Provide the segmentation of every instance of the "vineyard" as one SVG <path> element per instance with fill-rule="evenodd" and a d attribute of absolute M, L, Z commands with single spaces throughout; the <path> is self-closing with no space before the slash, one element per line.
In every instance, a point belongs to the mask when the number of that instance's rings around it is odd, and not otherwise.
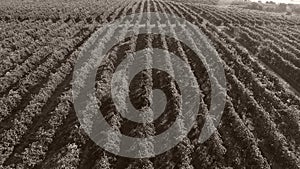
<path fill-rule="evenodd" d="M 159 169 L 171 168 L 190 169 L 206 168 L 221 169 L 300 169 L 300 17 L 283 17 L 279 15 L 235 7 L 173 1 L 149 0 L 85 0 L 21 1 L 17 3 L 5 0 L 0 2 L 0 169 L 28 168 L 37 169 L 59 168 L 106 169 L 114 168 Z M 164 121 L 175 121 L 173 113 L 178 111 L 176 96 L 181 95 L 172 79 L 161 72 L 144 70 L 136 78 L 142 79 L 143 84 L 135 83 L 129 84 L 133 91 L 130 95 L 136 107 L 140 108 L 145 105 L 151 88 L 157 88 L 169 93 L 171 98 L 166 106 L 169 111 L 152 124 L 136 125 L 125 119 L 117 112 L 110 97 L 110 82 L 116 66 L 124 55 L 147 48 L 161 48 L 180 56 L 190 65 L 197 79 L 202 95 L 197 122 L 184 140 L 170 150 L 153 158 L 133 159 L 115 155 L 101 148 L 88 137 L 77 118 L 73 103 L 72 80 L 75 64 L 83 50 L 88 46 L 87 41 L 99 29 L 106 24 L 130 14 L 138 14 L 145 12 L 157 12 L 178 16 L 196 25 L 206 36 L 220 57 L 224 68 L 227 84 L 226 104 L 220 124 L 212 136 L 202 144 L 198 140 L 205 118 L 205 114 L 210 107 L 210 86 L 208 76 L 204 66 L 193 58 L 195 54 L 184 44 L 174 38 L 155 34 L 142 34 L 127 38 L 112 49 L 98 69 L 95 81 L 96 94 L 101 103 L 100 107 L 106 119 L 114 129 L 130 136 L 143 137 L 163 132 L 170 124 L 164 125 Z M 128 27 L 111 27 L 103 39 L 103 43 L 111 41 L 117 32 L 124 32 L 124 38 Z M 174 67 L 170 61 L 171 55 L 166 54 L 165 59 L 171 72 Z M 117 137 L 112 137 L 110 141 L 113 146 L 122 146 Z M 191 35 L 183 28 L 178 28 L 196 45 Z M 136 26 L 144 18 L 131 18 Z M 155 22 L 160 16 L 150 18 L 150 22 Z M 145 64 L 151 64 L 152 60 L 144 60 Z M 139 29 L 135 29 L 135 33 L 139 34 Z M 183 125 L 179 130 L 185 130 Z"/>

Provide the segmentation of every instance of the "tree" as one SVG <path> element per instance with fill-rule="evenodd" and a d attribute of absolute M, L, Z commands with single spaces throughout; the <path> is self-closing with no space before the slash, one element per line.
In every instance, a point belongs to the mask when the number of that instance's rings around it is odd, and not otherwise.
<path fill-rule="evenodd" d="M 287 5 L 283 3 L 281 3 L 277 6 L 276 11 L 279 12 L 286 12 L 287 10 Z"/>

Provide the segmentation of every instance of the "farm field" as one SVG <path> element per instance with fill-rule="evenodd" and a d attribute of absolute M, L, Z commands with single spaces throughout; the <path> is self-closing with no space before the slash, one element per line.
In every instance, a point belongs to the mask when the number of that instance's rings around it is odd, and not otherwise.
<path fill-rule="evenodd" d="M 218 169 L 300 169 L 300 17 L 287 17 L 275 14 L 249 10 L 231 6 L 223 6 L 195 3 L 155 0 L 86 0 L 20 1 L 16 3 L 5 0 L 0 2 L 0 169 L 28 168 L 35 169 L 61 168 L 98 169 L 122 169 L 126 168 L 161 169 L 169 168 L 180 169 Z M 100 109 L 105 112 L 105 117 L 114 129 L 131 136 L 145 136 L 152 135 L 168 126 L 162 124 L 140 125 L 130 125 L 117 111 L 107 92 L 110 88 L 108 84 L 121 57 L 128 53 L 148 48 L 161 48 L 181 56 L 192 68 L 203 96 L 197 122 L 184 140 L 170 150 L 153 158 L 134 159 L 118 156 L 106 151 L 93 142 L 81 127 L 74 108 L 72 85 L 74 67 L 89 38 L 104 25 L 129 14 L 138 14 L 143 12 L 159 12 L 165 14 L 176 15 L 196 25 L 206 36 L 219 55 L 225 72 L 227 91 L 225 107 L 220 124 L 212 136 L 202 144 L 197 141 L 205 119 L 205 114 L 210 106 L 210 88 L 209 79 L 204 67 L 193 59 L 194 54 L 182 43 L 173 38 L 152 34 L 144 34 L 127 38 L 113 48 L 98 69 L 95 85 L 97 98 L 101 101 Z M 133 84 L 136 105 L 147 104 L 148 91 L 154 85 L 170 92 L 170 98 L 180 94 L 173 81 L 163 74 L 145 70 L 139 75 L 144 84 Z M 120 29 L 112 27 L 103 40 L 108 43 Z M 167 104 L 170 113 L 178 111 L 178 107 Z M 178 28 L 195 44 L 192 36 L 182 28 Z M 169 115 L 161 117 L 163 121 L 172 121 L 173 116 Z M 111 142 L 118 147 L 121 143 L 112 138 Z M 170 56 L 166 55 L 166 61 L 172 70 L 172 63 L 168 62 Z M 134 24 L 138 25 L 142 18 L 136 18 Z M 158 78 L 158 83 L 152 79 L 151 74 Z M 145 64 L 151 64 L 152 60 L 145 60 Z M 120 30 L 126 33 L 126 26 Z M 153 20 L 160 19 L 158 14 Z M 170 99 L 170 104 L 176 101 Z M 140 29 L 136 29 L 137 35 Z"/>

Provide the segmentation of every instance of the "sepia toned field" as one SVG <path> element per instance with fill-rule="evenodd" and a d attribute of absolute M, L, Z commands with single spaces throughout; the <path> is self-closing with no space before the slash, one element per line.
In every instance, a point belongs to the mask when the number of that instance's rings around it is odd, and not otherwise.
<path fill-rule="evenodd" d="M 194 168 L 247 169 L 300 169 L 300 19 L 296 17 L 286 17 L 281 15 L 239 8 L 234 6 L 221 6 L 197 3 L 150 0 L 85 0 L 26 1 L 10 2 L 6 0 L 0 3 L 0 169 L 21 168 L 43 169 L 54 168 L 80 168 L 84 169 L 109 168 L 163 169 L 167 168 L 190 169 Z M 125 54 L 147 48 L 161 48 L 181 56 L 190 64 L 196 77 L 203 96 L 197 122 L 187 137 L 174 148 L 156 157 L 143 159 L 132 159 L 115 155 L 102 149 L 90 139 L 80 125 L 73 105 L 72 88 L 72 80 L 75 64 L 88 39 L 104 25 L 127 15 L 141 12 L 159 12 L 178 16 L 198 26 L 207 37 L 220 56 L 225 72 L 227 87 L 226 103 L 220 125 L 211 137 L 202 144 L 198 140 L 205 118 L 205 113 L 210 107 L 210 88 L 209 79 L 204 67 L 192 58 L 194 54 L 182 43 L 173 38 L 158 35 L 144 34 L 125 39 L 113 48 L 99 68 L 95 84 L 98 99 L 102 101 L 100 108 L 105 114 L 106 119 L 114 129 L 131 136 L 147 136 L 160 132 L 169 126 L 169 124 L 133 125 L 127 123 L 116 110 L 113 103 L 105 93 L 111 89 L 108 85 L 119 61 Z M 176 98 L 180 93 L 171 79 L 159 72 L 144 71 L 140 73 L 141 84 L 131 84 L 134 91 L 132 97 L 138 107 L 147 103 L 148 92 L 154 86 L 171 92 L 170 98 Z M 179 108 L 170 104 L 165 107 L 170 110 L 168 115 L 162 117 L 161 121 L 173 121 L 172 112 L 176 112 Z M 104 40 L 108 42 L 113 38 L 117 28 L 112 28 Z M 178 28 L 192 41 L 193 37 L 182 28 Z M 154 84 L 152 76 L 158 79 L 158 83 Z M 151 64 L 149 60 L 145 60 L 145 64 Z M 126 26 L 121 31 L 126 32 Z M 159 19 L 159 15 L 152 20 Z M 168 64 L 172 70 L 172 63 Z M 177 102 L 171 99 L 170 103 Z"/>

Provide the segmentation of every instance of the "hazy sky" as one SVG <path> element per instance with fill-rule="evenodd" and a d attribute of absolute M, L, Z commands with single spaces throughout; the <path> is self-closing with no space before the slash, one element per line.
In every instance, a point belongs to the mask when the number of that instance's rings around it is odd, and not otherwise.
<path fill-rule="evenodd" d="M 262 2 L 271 1 L 278 3 L 287 3 L 296 4 L 300 4 L 300 0 L 261 0 Z M 256 2 L 259 0 L 251 0 Z"/>

